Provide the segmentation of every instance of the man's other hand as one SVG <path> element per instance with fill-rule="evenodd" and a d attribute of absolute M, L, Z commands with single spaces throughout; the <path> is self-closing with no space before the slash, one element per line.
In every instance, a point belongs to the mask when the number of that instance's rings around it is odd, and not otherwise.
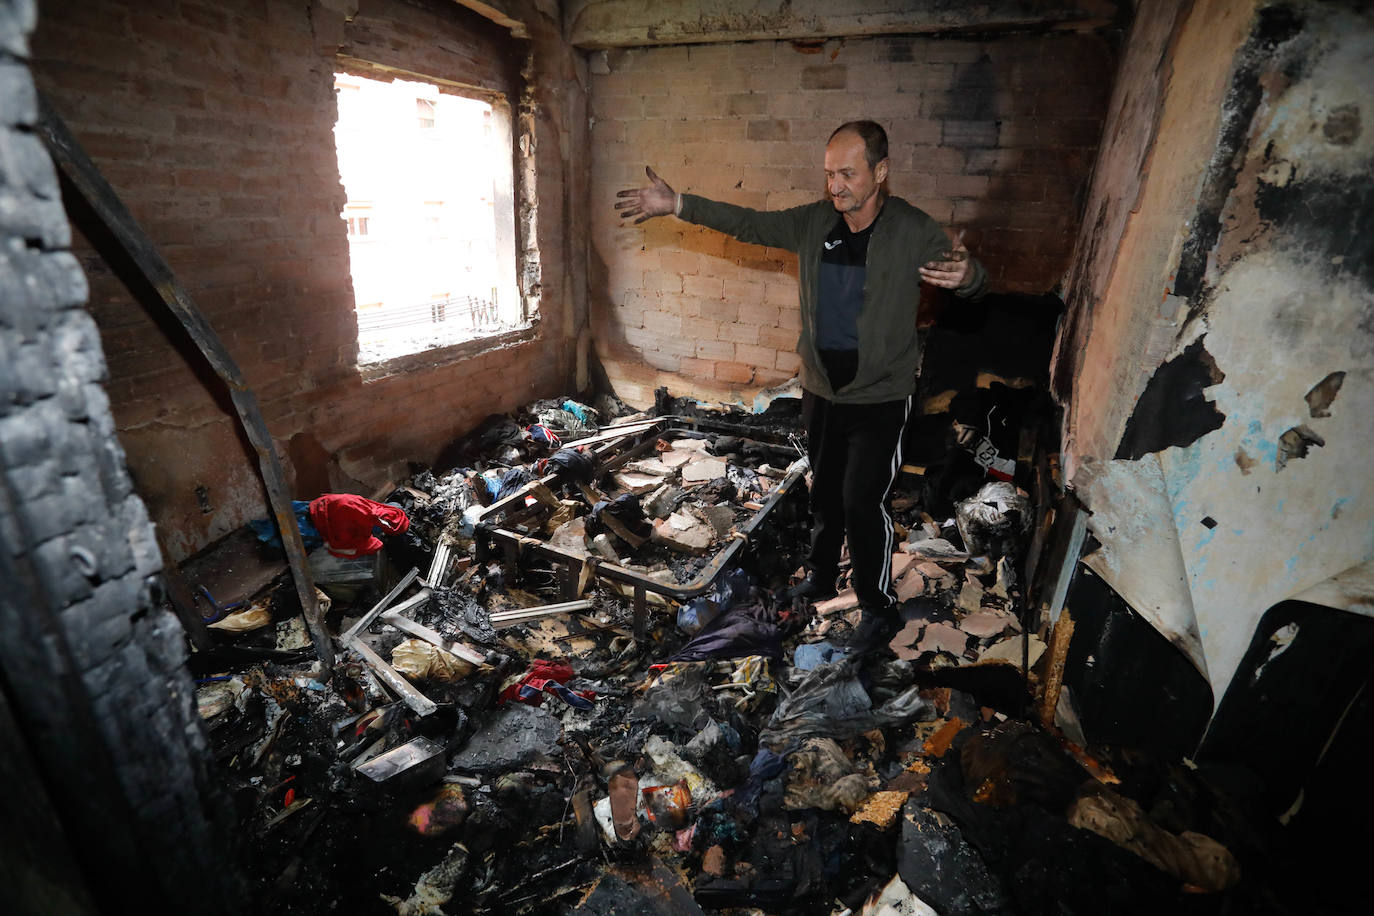
<path fill-rule="evenodd" d="M 620 217 L 624 220 L 635 216 L 634 223 L 639 224 L 652 217 L 675 214 L 677 204 L 677 193 L 650 168 L 646 166 L 646 173 L 650 182 L 648 186 L 636 189 L 619 190 L 616 197 L 621 198 L 615 205 Z"/>
<path fill-rule="evenodd" d="M 941 253 L 940 259 L 927 262 L 919 270 L 922 279 L 936 286 L 949 289 L 956 289 L 962 286 L 967 278 L 969 267 L 969 253 L 963 242 L 963 231 L 961 230 L 956 238 L 952 248 Z"/>

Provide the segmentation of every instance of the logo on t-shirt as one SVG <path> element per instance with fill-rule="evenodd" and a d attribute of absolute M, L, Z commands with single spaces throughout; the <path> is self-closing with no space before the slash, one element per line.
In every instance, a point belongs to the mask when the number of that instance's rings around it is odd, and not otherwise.
<path fill-rule="evenodd" d="M 842 239 L 826 240 L 823 245 L 826 250 L 832 250 L 842 244 Z"/>

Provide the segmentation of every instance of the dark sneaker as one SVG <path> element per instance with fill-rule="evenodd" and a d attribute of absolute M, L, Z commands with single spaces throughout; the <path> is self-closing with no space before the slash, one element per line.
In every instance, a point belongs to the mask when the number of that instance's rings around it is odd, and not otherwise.
<path fill-rule="evenodd" d="M 819 576 L 813 572 L 808 572 L 804 578 L 797 584 L 787 589 L 784 594 L 786 602 L 793 605 L 800 603 L 814 603 L 832 598 L 837 595 L 836 582 L 836 576 Z"/>
<path fill-rule="evenodd" d="M 849 658 L 871 655 L 886 648 L 900 628 L 900 621 L 896 607 L 882 611 L 862 610 L 859 624 L 851 632 L 842 644 Z"/>

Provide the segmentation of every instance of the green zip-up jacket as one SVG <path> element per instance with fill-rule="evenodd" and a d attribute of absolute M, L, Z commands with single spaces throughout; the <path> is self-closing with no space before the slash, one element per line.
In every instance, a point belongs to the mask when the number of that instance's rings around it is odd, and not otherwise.
<path fill-rule="evenodd" d="M 841 403 L 874 403 L 904 399 L 915 391 L 922 350 L 916 320 L 919 299 L 920 267 L 951 247 L 945 232 L 931 216 L 898 197 L 887 197 L 875 222 L 868 246 L 863 305 L 858 318 L 858 367 L 855 379 L 835 392 L 820 361 L 815 341 L 820 280 L 820 254 L 824 240 L 839 216 L 829 200 L 777 211 L 759 211 L 683 193 L 679 218 L 729 234 L 740 241 L 794 251 L 798 254 L 801 327 L 797 348 L 801 361 L 801 387 L 821 397 Z M 956 295 L 969 299 L 982 294 L 986 273 L 981 264 L 970 257 L 970 274 Z"/>

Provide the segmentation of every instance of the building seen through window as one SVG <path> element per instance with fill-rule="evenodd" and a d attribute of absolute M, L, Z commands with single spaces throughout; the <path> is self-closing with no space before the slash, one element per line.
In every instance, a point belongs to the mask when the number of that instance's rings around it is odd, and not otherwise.
<path fill-rule="evenodd" d="M 398 79 L 388 82 L 338 72 L 335 83 L 339 114 L 335 132 L 339 171 L 348 199 L 340 218 L 346 223 L 359 332 L 359 363 L 368 364 L 486 336 L 520 325 L 524 316 L 515 281 L 514 222 L 509 108 L 502 103 L 450 94 L 435 85 Z"/>
<path fill-rule="evenodd" d="M 434 101 L 428 99 L 420 98 L 416 100 L 419 125 L 422 129 L 429 129 L 435 127 L 436 105 Z"/>

